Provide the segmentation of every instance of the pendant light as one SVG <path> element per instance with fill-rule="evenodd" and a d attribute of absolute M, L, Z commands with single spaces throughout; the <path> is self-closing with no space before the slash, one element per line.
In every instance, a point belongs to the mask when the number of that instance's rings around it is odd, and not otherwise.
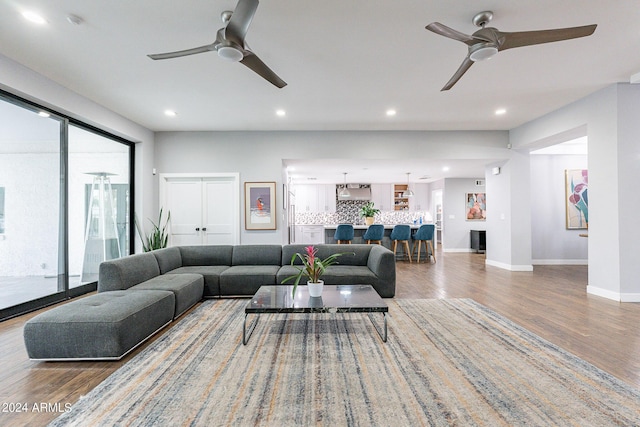
<path fill-rule="evenodd" d="M 403 197 L 412 197 L 414 196 L 414 192 L 410 189 L 410 183 L 409 179 L 410 173 L 407 173 L 407 190 L 403 193 Z"/>
<path fill-rule="evenodd" d="M 338 195 L 341 198 L 347 198 L 351 196 L 351 195 L 347 187 L 347 183 L 346 179 L 347 173 L 345 172 L 343 173 L 344 177 L 344 183 L 343 187 L 340 191 Z"/>

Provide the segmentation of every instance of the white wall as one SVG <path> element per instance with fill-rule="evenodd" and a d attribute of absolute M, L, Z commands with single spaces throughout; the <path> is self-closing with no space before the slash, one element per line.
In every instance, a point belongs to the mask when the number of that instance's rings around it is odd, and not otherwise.
<path fill-rule="evenodd" d="M 532 146 L 538 141 L 575 129 L 585 128 L 588 137 L 589 201 L 589 235 L 588 239 L 589 281 L 588 292 L 615 300 L 630 301 L 640 301 L 640 265 L 637 261 L 637 243 L 640 239 L 640 232 L 631 213 L 640 211 L 640 198 L 631 196 L 630 187 L 640 179 L 640 160 L 638 138 L 640 134 L 640 124 L 637 119 L 640 108 L 640 85 L 617 84 L 606 88 L 565 107 L 510 131 L 510 140 L 514 148 Z"/>
<path fill-rule="evenodd" d="M 443 205 L 443 234 L 442 249 L 446 252 L 470 252 L 470 230 L 486 230 L 486 221 L 470 220 L 466 220 L 466 193 L 483 193 L 487 191 L 485 185 L 477 186 L 475 184 L 476 179 L 484 181 L 484 177 L 479 177 L 474 179 L 464 178 L 448 178 L 444 180 Z M 491 215 L 491 197 L 487 196 L 487 215 Z"/>
<path fill-rule="evenodd" d="M 587 155 L 531 155 L 531 195 L 532 251 L 533 264 L 587 264 L 588 252 L 588 240 L 578 235 L 587 230 L 566 230 L 565 181 L 565 169 L 587 169 Z"/>
<path fill-rule="evenodd" d="M 238 172 L 242 181 L 275 181 L 277 190 L 277 207 L 278 229 L 274 231 L 241 231 L 241 243 L 280 243 L 286 241 L 286 230 L 282 207 L 282 182 L 283 178 L 282 159 L 332 158 L 363 159 L 406 159 L 409 155 L 415 157 L 417 153 L 424 153 L 424 158 L 467 159 L 486 159 L 491 160 L 508 157 L 511 153 L 507 148 L 507 133 L 502 131 L 454 132 L 351 132 L 161 132 L 156 134 L 155 163 L 159 173 L 188 173 Z"/>

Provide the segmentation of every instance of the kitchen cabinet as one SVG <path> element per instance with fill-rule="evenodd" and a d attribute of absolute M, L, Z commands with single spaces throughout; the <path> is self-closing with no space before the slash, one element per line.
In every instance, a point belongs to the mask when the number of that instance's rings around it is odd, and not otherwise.
<path fill-rule="evenodd" d="M 320 244 L 324 243 L 324 226 L 320 225 L 296 225 L 295 228 L 295 238 L 291 243 L 302 244 Z"/>
<path fill-rule="evenodd" d="M 429 185 L 424 183 L 416 183 L 412 185 L 414 192 L 414 197 L 410 199 L 409 203 L 411 211 L 419 211 L 423 212 L 429 210 L 430 201 L 429 192 Z"/>
<path fill-rule="evenodd" d="M 336 200 L 335 185 L 333 184 L 314 185 L 310 184 L 295 185 L 295 204 L 297 212 L 335 212 L 336 208 Z"/>
<path fill-rule="evenodd" d="M 371 200 L 374 204 L 374 207 L 382 211 L 388 211 L 393 210 L 393 193 L 391 184 L 371 184 Z"/>

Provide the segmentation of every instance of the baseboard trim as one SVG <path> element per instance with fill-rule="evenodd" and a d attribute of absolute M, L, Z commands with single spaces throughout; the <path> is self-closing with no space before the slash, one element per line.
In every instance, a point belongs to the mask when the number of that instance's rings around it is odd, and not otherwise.
<path fill-rule="evenodd" d="M 533 271 L 533 265 L 513 265 L 490 260 L 485 260 L 485 264 L 507 270 L 511 271 L 522 272 L 529 272 Z"/>
<path fill-rule="evenodd" d="M 443 248 L 443 252 L 458 253 L 467 253 L 474 252 L 476 251 L 469 248 Z"/>
<path fill-rule="evenodd" d="M 620 302 L 640 302 L 640 293 L 621 293 L 608 290 L 589 285 L 587 287 L 587 293 L 593 295 L 598 296 L 612 300 Z"/>
<path fill-rule="evenodd" d="M 533 265 L 588 265 L 588 259 L 533 259 L 532 262 Z"/>

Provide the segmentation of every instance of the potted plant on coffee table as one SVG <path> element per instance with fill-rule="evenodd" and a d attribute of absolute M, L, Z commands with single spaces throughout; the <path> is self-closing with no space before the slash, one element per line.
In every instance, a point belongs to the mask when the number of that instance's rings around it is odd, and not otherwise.
<path fill-rule="evenodd" d="M 307 285 L 309 289 L 309 294 L 312 298 L 321 296 L 324 282 L 320 278 L 328 266 L 336 264 L 338 257 L 344 255 L 344 253 L 336 253 L 329 256 L 323 260 L 317 257 L 317 249 L 313 246 L 306 246 L 304 254 L 297 253 L 292 256 L 290 264 L 298 270 L 297 273 L 284 279 L 281 283 L 283 284 L 294 279 L 292 294 L 292 298 L 295 298 L 297 287 L 303 277 L 307 277 Z M 303 266 L 295 265 L 296 257 L 301 260 Z"/>
<path fill-rule="evenodd" d="M 380 212 L 380 210 L 375 208 L 374 206 L 374 202 L 367 202 L 361 207 L 360 212 L 360 216 L 365 218 L 365 223 L 366 225 L 370 225 L 374 223 L 374 215 Z"/>

